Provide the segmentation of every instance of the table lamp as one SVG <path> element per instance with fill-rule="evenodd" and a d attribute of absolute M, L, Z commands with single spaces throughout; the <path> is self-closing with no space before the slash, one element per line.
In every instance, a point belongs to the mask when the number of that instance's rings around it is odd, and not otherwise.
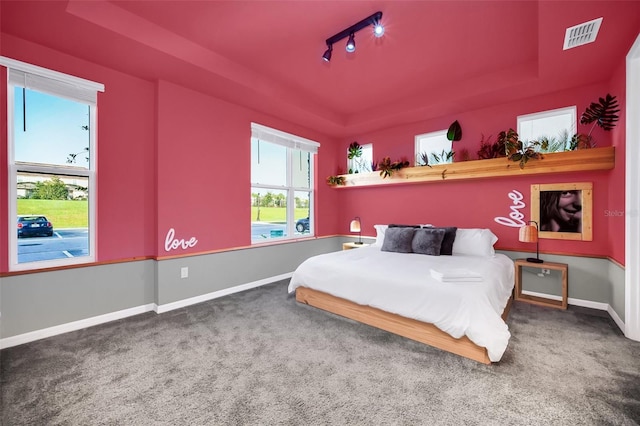
<path fill-rule="evenodd" d="M 361 240 L 361 224 L 360 220 L 362 220 L 358 217 L 355 217 L 350 223 L 350 232 L 355 233 L 357 232 L 359 235 L 359 241 L 354 243 L 359 245 L 363 244 Z"/>
<path fill-rule="evenodd" d="M 519 231 L 519 241 L 522 242 L 532 243 L 536 242 L 536 258 L 526 258 L 527 262 L 538 263 L 543 263 L 544 261 L 539 258 L 539 251 L 538 226 L 537 222 L 533 221 L 528 221 L 527 224 L 522 226 Z M 535 225 L 531 225 L 532 222 Z"/>

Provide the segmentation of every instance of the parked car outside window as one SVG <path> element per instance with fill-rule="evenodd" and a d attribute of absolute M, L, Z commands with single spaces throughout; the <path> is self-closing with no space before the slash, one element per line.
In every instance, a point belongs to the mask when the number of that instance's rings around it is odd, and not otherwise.
<path fill-rule="evenodd" d="M 303 218 L 298 220 L 296 223 L 296 230 L 300 233 L 302 233 L 309 230 L 309 217 L 305 218 Z"/>
<path fill-rule="evenodd" d="M 44 215 L 19 215 L 17 218 L 17 232 L 18 238 L 28 236 L 35 236 L 40 235 L 49 236 L 53 236 L 53 225 Z"/>

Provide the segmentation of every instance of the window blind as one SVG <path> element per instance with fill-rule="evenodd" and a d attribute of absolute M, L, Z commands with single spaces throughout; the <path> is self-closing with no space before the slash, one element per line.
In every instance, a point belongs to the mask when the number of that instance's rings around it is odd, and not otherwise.
<path fill-rule="evenodd" d="M 95 105 L 97 102 L 97 91 L 104 92 L 104 85 L 99 83 L 68 75 L 19 61 L 4 57 L 0 57 L 0 65 L 4 66 L 8 68 L 8 79 L 10 84 L 74 100 L 86 102 Z"/>
<path fill-rule="evenodd" d="M 290 148 L 313 153 L 317 153 L 320 144 L 317 142 L 277 130 L 255 123 L 251 123 L 252 137 L 259 140 L 276 144 Z"/>

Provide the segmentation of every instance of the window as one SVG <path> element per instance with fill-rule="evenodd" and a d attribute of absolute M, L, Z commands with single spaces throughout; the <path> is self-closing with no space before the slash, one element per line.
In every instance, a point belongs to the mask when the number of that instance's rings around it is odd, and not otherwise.
<path fill-rule="evenodd" d="M 314 190 L 313 172 L 314 156 L 319 146 L 316 142 L 263 126 L 255 123 L 251 123 L 252 136 L 251 141 L 251 242 L 258 243 L 273 240 L 291 239 L 302 236 L 314 235 L 314 221 L 313 212 Z"/>
<path fill-rule="evenodd" d="M 525 115 L 517 116 L 517 131 L 520 138 L 523 142 L 540 141 L 544 139 L 548 140 L 550 147 L 549 151 L 563 151 L 568 149 L 568 144 L 576 129 L 576 106 L 563 108 Z"/>
<path fill-rule="evenodd" d="M 372 171 L 373 153 L 373 146 L 370 142 L 369 144 L 360 145 L 360 156 L 355 156 L 351 159 L 347 158 L 347 169 L 349 174 L 355 173 L 370 172 Z"/>
<path fill-rule="evenodd" d="M 96 157 L 96 111 L 97 91 L 104 91 L 103 85 L 17 61 L 0 56 L 0 64 L 8 69 L 7 111 L 8 127 L 9 195 L 9 261 L 11 271 L 93 262 L 96 257 L 95 241 Z"/>
<path fill-rule="evenodd" d="M 415 151 L 416 165 L 422 165 L 444 163 L 449 163 L 453 162 L 452 142 L 447 137 L 447 130 L 440 131 L 434 132 L 415 136 Z"/>

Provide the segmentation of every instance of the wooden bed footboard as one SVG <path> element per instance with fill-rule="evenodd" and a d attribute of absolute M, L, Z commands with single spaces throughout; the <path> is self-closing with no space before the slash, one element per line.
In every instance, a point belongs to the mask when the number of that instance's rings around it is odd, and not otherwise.
<path fill-rule="evenodd" d="M 362 305 L 315 290 L 300 286 L 296 290 L 296 301 L 351 319 L 449 352 L 486 364 L 491 364 L 486 349 L 471 342 L 466 336 L 457 339 L 442 331 L 432 324 L 404 317 L 375 308 Z M 512 301 L 511 297 L 501 317 L 506 320 Z"/>

